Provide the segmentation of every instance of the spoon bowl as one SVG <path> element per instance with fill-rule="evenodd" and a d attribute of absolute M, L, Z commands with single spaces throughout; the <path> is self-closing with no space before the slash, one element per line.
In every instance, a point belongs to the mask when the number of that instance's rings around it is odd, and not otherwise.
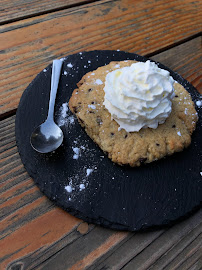
<path fill-rule="evenodd" d="M 59 81 L 62 66 L 63 62 L 60 60 L 54 60 L 53 63 L 51 81 L 51 88 L 49 105 L 48 116 L 45 122 L 40 125 L 35 129 L 31 135 L 30 140 L 31 145 L 35 151 L 42 153 L 47 153 L 51 152 L 55 150 L 62 144 L 63 140 L 63 133 L 59 126 L 58 127 L 54 121 L 54 110 L 55 100 L 57 92 Z"/>
<path fill-rule="evenodd" d="M 63 140 L 63 133 L 59 126 L 56 125 L 56 124 L 49 121 L 46 121 L 35 129 L 31 136 L 30 142 L 31 142 L 32 147 L 38 152 L 43 153 L 47 153 L 51 152 L 55 150 L 62 144 Z"/>

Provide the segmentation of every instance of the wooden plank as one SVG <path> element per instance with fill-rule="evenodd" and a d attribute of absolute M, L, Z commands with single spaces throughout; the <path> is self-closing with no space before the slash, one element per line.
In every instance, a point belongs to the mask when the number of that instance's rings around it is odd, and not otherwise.
<path fill-rule="evenodd" d="M 149 233 L 119 233 L 106 229 L 85 224 L 80 226 L 81 221 L 72 217 L 63 211 L 54 206 L 37 188 L 26 172 L 22 164 L 16 147 L 14 131 L 14 126 L 15 116 L 6 119 L 0 122 L 0 165 L 2 169 L 0 178 L 1 210 L 1 217 L 0 230 L 2 239 L 0 243 L 0 251 L 4 249 L 3 258 L 0 263 L 5 269 L 10 263 L 13 267 L 22 262 L 26 269 L 32 269 L 34 266 L 42 269 L 53 269 L 56 267 L 55 262 L 60 262 L 61 270 L 71 266 L 74 269 L 82 269 L 86 267 L 97 270 L 107 266 L 110 269 L 118 269 L 126 265 L 129 261 L 134 260 L 142 267 L 150 261 L 141 260 L 140 254 L 144 254 L 148 258 L 153 258 L 152 265 L 158 269 L 172 265 L 178 267 L 183 261 L 184 256 L 188 257 L 187 265 L 197 267 L 197 262 L 199 258 L 199 250 L 201 227 L 201 211 L 183 223 L 178 224 L 168 231 L 164 229 Z M 178 72 L 182 71 L 185 78 L 191 74 L 190 81 L 192 84 L 199 75 L 198 71 L 200 55 L 197 53 L 199 49 L 200 38 L 197 38 L 184 44 L 153 57 L 159 61 L 170 66 Z M 190 59 L 194 54 L 194 50 L 197 56 L 192 62 Z M 192 74 L 189 72 L 194 64 L 195 70 Z M 23 233 L 25 238 L 20 239 Z M 179 57 L 175 56 L 179 51 Z M 37 237 L 33 239 L 33 234 Z M 163 251 L 167 252 L 163 256 Z M 29 230 L 31 227 L 33 231 Z"/>
<path fill-rule="evenodd" d="M 189 270 L 201 270 L 202 266 L 202 258 L 201 256 L 200 260 L 196 261 L 194 264 L 189 267 Z"/>
<path fill-rule="evenodd" d="M 133 270 L 154 269 L 163 270 L 165 266 L 173 266 L 164 269 L 170 269 L 174 270 L 174 261 L 181 262 L 185 255 L 191 257 L 191 253 L 187 253 L 191 250 L 193 255 L 194 251 L 198 253 L 200 252 L 201 234 L 202 229 L 200 224 L 202 215 L 202 211 L 187 220 L 168 229 L 162 230 L 159 229 L 154 232 L 150 232 L 138 233 L 136 234 L 117 248 L 112 250 L 111 254 L 107 254 L 108 256 L 103 257 L 87 269 L 89 270 L 116 269 Z M 195 256 L 192 263 L 199 258 Z M 169 264 L 171 261 L 173 264 Z"/>
<path fill-rule="evenodd" d="M 189 270 L 191 266 L 197 262 L 201 264 L 200 267 L 202 267 L 202 262 L 199 261 L 202 259 L 202 232 L 189 246 L 185 247 L 185 249 L 166 267 L 165 266 L 165 270 L 169 270 L 171 269 L 175 270 L 176 269 Z"/>
<path fill-rule="evenodd" d="M 16 109 L 21 95 L 24 90 L 33 79 L 37 73 L 44 69 L 53 59 L 63 57 L 80 51 L 100 49 L 118 49 L 130 52 L 135 52 L 143 55 L 150 54 L 184 40 L 200 32 L 201 28 L 201 1 L 197 1 L 187 0 L 183 1 L 179 0 L 165 1 L 161 0 L 153 1 L 139 0 L 135 1 L 131 0 L 121 0 L 111 1 L 104 0 L 79 7 L 60 11 L 13 23 L 0 27 L 1 34 L 0 53 L 1 68 L 0 71 L 0 115 L 5 114 L 10 111 Z M 198 50 L 195 55 L 198 57 Z"/>
<path fill-rule="evenodd" d="M 198 261 L 202 253 L 201 251 L 202 241 L 202 234 L 201 236 L 202 227 L 201 229 L 202 224 L 193 230 L 192 230 L 190 234 L 186 235 L 184 238 L 161 257 L 152 265 L 152 270 L 165 269 L 165 270 L 172 269 L 177 269 L 181 264 L 181 267 L 184 262 L 187 266 L 187 261 L 189 261 L 189 267 L 197 261 Z M 185 268 L 180 268 L 183 269 Z"/>
<path fill-rule="evenodd" d="M 74 6 L 80 5 L 91 2 L 93 1 L 85 0 L 56 0 L 58 1 L 51 0 L 47 1 L 43 0 L 39 1 L 40 0 L 17 0 L 13 1 L 5 0 L 1 0 L 0 5 L 0 24 L 7 23 L 29 17 L 50 12 L 61 9 L 68 8 Z"/>
<path fill-rule="evenodd" d="M 32 264 L 38 264 L 41 259 L 43 251 L 43 260 L 46 260 L 47 256 L 51 256 L 53 252 L 55 253 L 59 250 L 65 245 L 69 244 L 82 235 L 76 231 L 76 227 L 79 225 L 80 221 L 64 212 L 60 209 L 54 208 L 54 209 L 42 215 L 37 217 L 33 220 L 24 225 L 24 224 L 14 232 L 13 232 L 3 239 L 2 239 L 0 243 L 1 257 L 1 261 L 0 261 L 2 269 L 6 269 L 10 262 L 14 261 L 14 265 L 16 264 L 15 260 L 19 258 L 30 256 L 31 257 L 33 256 Z M 31 269 L 27 267 L 28 261 L 25 265 L 26 259 L 23 263 L 26 267 L 23 269 Z M 54 246 L 59 240 L 60 242 L 55 248 Z M 50 249 L 47 251 L 47 247 Z"/>
<path fill-rule="evenodd" d="M 124 242 L 114 248 L 111 249 L 111 251 L 104 255 L 91 265 L 88 269 L 88 270 L 92 270 L 94 269 L 98 270 L 107 269 L 120 269 L 132 259 L 145 249 L 162 234 L 163 234 L 165 230 L 161 229 L 151 232 L 138 233 L 134 234 L 131 238 Z"/>
<path fill-rule="evenodd" d="M 85 269 L 95 262 L 101 255 L 105 254 L 111 250 L 115 246 L 120 245 L 127 240 L 134 234 L 126 232 L 118 232 L 107 229 L 102 228 L 97 226 L 92 232 L 88 234 L 74 242 L 71 246 L 66 247 L 57 254 L 57 258 L 46 262 L 41 265 L 37 268 L 46 270 L 60 268 L 58 269 L 79 270 Z"/>
<path fill-rule="evenodd" d="M 0 208 L 1 218 L 0 229 L 1 233 L 0 252 L 1 256 L 0 265 L 4 269 L 10 265 L 11 269 L 16 267 L 22 263 L 26 269 L 31 269 L 43 262 L 54 254 L 56 254 L 66 246 L 75 241 L 79 249 L 81 243 L 76 242 L 81 236 L 90 233 L 94 226 L 86 224 L 84 227 L 80 220 L 71 216 L 53 205 L 38 189 L 23 168 L 19 155 L 15 146 L 15 152 L 12 148 L 2 152 L 0 162 L 2 170 L 0 190 L 1 196 L 1 204 Z M 95 242 L 84 252 L 92 252 L 97 246 L 97 256 L 113 246 L 120 242 L 129 235 L 126 233 L 117 233 L 101 228 L 99 228 L 90 234 L 90 238 Z M 15 141 L 14 132 L 14 125 L 15 117 L 13 116 L 0 122 L 0 129 L 4 135 L 7 126 L 10 132 L 0 140 L 0 148 L 9 146 L 11 141 Z M 102 237 L 98 240 L 98 236 L 103 230 Z M 79 256 L 83 253 L 78 253 Z"/>
<path fill-rule="evenodd" d="M 194 87 L 202 94 L 202 76 L 201 72 L 202 64 L 201 66 L 202 60 L 202 54 L 201 37 L 192 40 L 188 42 L 182 44 L 164 52 L 155 55 L 155 56 L 151 57 L 153 60 L 158 61 L 165 65 L 169 67 L 173 70 L 178 72 L 179 74 L 190 82 L 191 82 Z"/>
<path fill-rule="evenodd" d="M 139 254 L 128 263 L 121 269 L 126 270 L 131 270 L 136 269 L 140 270 L 153 268 L 156 261 L 164 255 L 164 264 L 158 264 L 156 269 L 160 270 L 167 269 L 165 270 L 176 269 L 183 262 L 186 260 L 184 259 L 190 257 L 196 252 L 198 253 L 195 262 L 200 256 L 198 251 L 200 251 L 202 240 L 201 236 L 202 232 L 202 211 L 199 211 L 196 215 L 185 221 L 176 225 L 168 230 L 152 243 L 149 247 Z M 171 249 L 172 256 L 170 257 L 170 251 Z M 179 256 L 179 254 L 182 248 L 183 250 Z M 172 258 L 173 260 L 169 265 L 169 263 Z M 180 244 L 180 250 L 178 247 Z"/>

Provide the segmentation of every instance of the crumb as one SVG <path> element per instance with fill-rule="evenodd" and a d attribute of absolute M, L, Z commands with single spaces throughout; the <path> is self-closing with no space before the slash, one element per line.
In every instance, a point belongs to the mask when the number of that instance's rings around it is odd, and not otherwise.
<path fill-rule="evenodd" d="M 68 186 L 65 186 L 65 190 L 69 193 L 73 192 L 72 191 L 72 187 L 70 185 L 66 185 Z"/>
<path fill-rule="evenodd" d="M 72 68 L 73 66 L 70 62 L 69 64 L 68 62 L 67 67 Z"/>
<path fill-rule="evenodd" d="M 86 176 L 89 176 L 93 171 L 93 169 L 87 169 L 86 172 Z"/>

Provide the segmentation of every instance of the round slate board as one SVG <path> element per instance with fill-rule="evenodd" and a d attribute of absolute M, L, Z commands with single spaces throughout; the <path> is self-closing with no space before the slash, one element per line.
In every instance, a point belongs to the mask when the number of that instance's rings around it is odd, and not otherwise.
<path fill-rule="evenodd" d="M 201 114 L 202 110 L 198 107 L 199 120 L 197 124 L 197 128 L 192 137 L 192 145 L 182 152 L 152 163 L 136 168 L 131 168 L 127 166 L 122 167 L 113 163 L 86 134 L 69 110 L 65 119 L 61 114 L 62 104 L 68 102 L 73 90 L 76 88 L 76 84 L 86 72 L 92 71 L 114 60 L 120 60 L 133 59 L 145 62 L 147 59 L 139 55 L 117 51 L 93 51 L 71 55 L 65 58 L 55 106 L 55 121 L 61 124 L 66 121 L 62 127 L 64 134 L 64 143 L 56 152 L 49 154 L 39 154 L 32 149 L 30 143 L 30 135 L 35 128 L 46 119 L 48 107 L 51 73 L 51 65 L 38 74 L 23 94 L 16 115 L 16 139 L 19 152 L 23 163 L 29 174 L 44 194 L 58 205 L 73 215 L 91 223 L 99 224 L 106 227 L 122 230 L 138 230 L 171 223 L 188 214 L 199 206 L 202 198 L 202 176 L 200 175 L 202 154 L 201 139 L 202 119 Z M 174 79 L 183 85 L 190 93 L 194 101 L 201 99 L 200 95 L 193 86 L 177 74 L 158 63 L 159 67 L 169 70 Z M 80 151 L 78 159 L 73 158 L 77 147 Z M 72 192 L 68 192 L 65 186 L 72 186 Z"/>

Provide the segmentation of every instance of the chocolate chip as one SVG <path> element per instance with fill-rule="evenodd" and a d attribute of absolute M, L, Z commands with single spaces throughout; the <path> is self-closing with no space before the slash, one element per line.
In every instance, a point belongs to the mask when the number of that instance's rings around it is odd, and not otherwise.
<path fill-rule="evenodd" d="M 91 104 L 95 104 L 94 100 L 93 102 L 92 100 Z"/>
<path fill-rule="evenodd" d="M 89 87 L 88 92 L 91 92 L 93 90 L 90 88 Z"/>
<path fill-rule="evenodd" d="M 172 128 L 176 128 L 176 127 L 175 123 L 173 126 L 172 124 Z"/>
<path fill-rule="evenodd" d="M 78 119 L 83 125 L 84 121 L 80 118 L 78 116 Z"/>
<path fill-rule="evenodd" d="M 93 111 L 89 111 L 89 113 L 95 114 L 95 112 Z"/>
<path fill-rule="evenodd" d="M 148 159 L 146 158 L 140 158 L 137 160 L 141 163 L 143 163 Z"/>
<path fill-rule="evenodd" d="M 178 96 L 179 95 L 175 95 L 176 99 Z"/>
<path fill-rule="evenodd" d="M 111 136 L 114 136 L 114 134 L 115 133 L 111 132 Z"/>
<path fill-rule="evenodd" d="M 156 143 L 156 146 L 160 146 L 160 144 L 158 143 Z"/>
<path fill-rule="evenodd" d="M 96 121 L 98 125 L 101 125 L 102 124 L 102 120 L 100 116 L 97 116 Z"/>
<path fill-rule="evenodd" d="M 126 139 L 128 137 L 127 133 L 124 137 Z"/>
<path fill-rule="evenodd" d="M 78 104 L 81 104 L 81 102 L 78 102 Z"/>
<path fill-rule="evenodd" d="M 76 113 L 78 112 L 78 107 L 74 106 L 72 107 L 75 114 Z"/>

